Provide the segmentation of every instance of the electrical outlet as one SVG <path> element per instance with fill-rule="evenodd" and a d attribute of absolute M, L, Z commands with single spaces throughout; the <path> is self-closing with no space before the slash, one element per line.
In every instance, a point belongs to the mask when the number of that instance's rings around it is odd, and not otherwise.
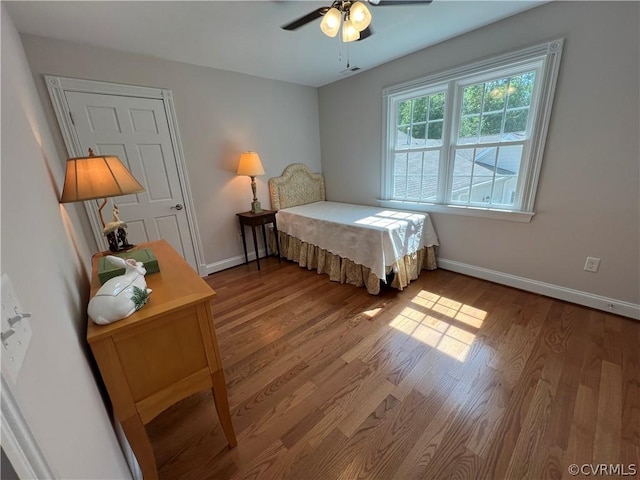
<path fill-rule="evenodd" d="M 28 319 L 31 315 L 23 310 L 9 278 L 6 274 L 2 274 L 1 281 L 1 329 L 2 371 L 15 383 L 24 360 L 32 335 Z"/>
<path fill-rule="evenodd" d="M 598 271 L 600 262 L 600 258 L 592 257 L 587 257 L 584 268 L 585 271 L 594 272 L 594 273 Z"/>

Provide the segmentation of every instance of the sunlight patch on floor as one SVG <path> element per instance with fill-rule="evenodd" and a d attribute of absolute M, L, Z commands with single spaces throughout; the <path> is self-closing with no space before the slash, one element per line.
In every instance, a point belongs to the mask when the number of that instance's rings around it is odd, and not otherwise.
<path fill-rule="evenodd" d="M 363 315 L 370 319 L 374 318 L 377 315 L 382 311 L 382 307 L 378 307 L 380 308 L 376 308 L 372 309 L 362 312 Z"/>
<path fill-rule="evenodd" d="M 466 359 L 476 335 L 472 333 L 480 328 L 486 316 L 486 312 L 463 303 L 423 290 L 410 301 L 413 306 L 406 307 L 388 324 L 393 328 L 462 362 Z"/>

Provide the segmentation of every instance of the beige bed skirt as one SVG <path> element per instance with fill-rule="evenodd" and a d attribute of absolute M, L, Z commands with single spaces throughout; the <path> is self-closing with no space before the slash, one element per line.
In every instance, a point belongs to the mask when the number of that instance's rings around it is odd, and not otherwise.
<path fill-rule="evenodd" d="M 317 246 L 302 241 L 283 232 L 278 231 L 281 255 L 287 259 L 298 263 L 300 267 L 305 267 L 310 270 L 315 269 L 318 274 L 328 274 L 331 281 L 350 284 L 360 287 L 365 286 L 369 294 L 376 295 L 380 292 L 380 279 L 367 267 L 357 264 L 350 260 L 331 253 Z M 422 269 L 435 270 L 437 266 L 434 246 L 422 249 L 412 254 L 404 256 L 401 260 L 392 266 L 386 266 L 387 275 L 394 274 L 390 285 L 400 291 L 413 280 L 417 279 Z M 270 242 L 272 251 L 276 251 L 273 233 L 270 229 Z"/>

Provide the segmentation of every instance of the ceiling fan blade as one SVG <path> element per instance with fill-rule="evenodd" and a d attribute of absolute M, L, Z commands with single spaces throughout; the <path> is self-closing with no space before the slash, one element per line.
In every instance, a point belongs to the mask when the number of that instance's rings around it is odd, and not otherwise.
<path fill-rule="evenodd" d="M 361 41 L 369 37 L 374 33 L 373 29 L 369 26 L 362 31 L 360 32 L 360 36 L 358 40 L 359 41 Z"/>
<path fill-rule="evenodd" d="M 280 28 L 287 30 L 295 30 L 306 24 L 311 22 L 318 18 L 322 17 L 331 7 L 321 7 L 316 10 L 285 25 Z"/>
<path fill-rule="evenodd" d="M 386 6 L 409 5 L 413 5 L 422 4 L 426 5 L 430 4 L 434 0 L 369 0 L 369 4 L 372 6 Z"/>

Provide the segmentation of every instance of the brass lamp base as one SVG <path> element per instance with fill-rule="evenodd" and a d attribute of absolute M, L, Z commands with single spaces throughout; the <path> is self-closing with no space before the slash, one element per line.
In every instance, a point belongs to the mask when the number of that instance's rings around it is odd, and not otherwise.
<path fill-rule="evenodd" d="M 263 210 L 259 201 L 258 200 L 254 200 L 251 204 L 251 213 L 254 214 L 258 214 L 263 212 Z"/>

